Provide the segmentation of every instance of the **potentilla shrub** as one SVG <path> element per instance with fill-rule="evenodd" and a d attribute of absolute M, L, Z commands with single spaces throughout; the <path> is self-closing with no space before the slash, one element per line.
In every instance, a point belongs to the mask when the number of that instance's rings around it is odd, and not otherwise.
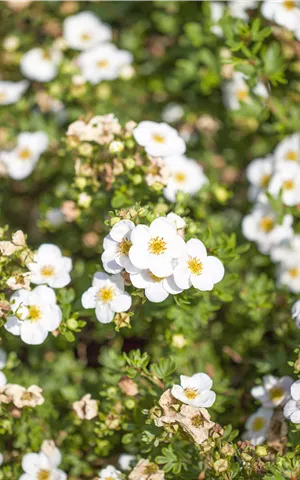
<path fill-rule="evenodd" d="M 0 146 L 1 201 L 0 256 L 0 480 L 186 480 L 245 479 L 279 480 L 300 478 L 300 212 L 300 7 L 296 1 L 249 1 L 216 2 L 52 2 L 2 1 L 0 108 L 1 115 Z"/>

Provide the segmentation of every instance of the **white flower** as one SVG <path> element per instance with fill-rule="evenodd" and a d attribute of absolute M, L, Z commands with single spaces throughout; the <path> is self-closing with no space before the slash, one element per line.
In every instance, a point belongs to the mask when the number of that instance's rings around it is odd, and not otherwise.
<path fill-rule="evenodd" d="M 145 269 L 149 269 L 156 277 L 165 277 L 173 274 L 173 260 L 178 258 L 183 252 L 185 245 L 184 241 L 178 233 L 174 224 L 164 217 L 159 217 L 152 222 L 150 227 L 143 225 L 137 225 L 131 234 L 131 239 L 132 245 L 129 251 L 129 257 L 132 263 L 136 268 Z"/>
<path fill-rule="evenodd" d="M 249 16 L 247 12 L 247 10 L 253 9 L 257 7 L 258 1 L 254 0 L 246 0 L 240 1 L 232 0 L 228 3 L 229 11 L 232 17 L 239 18 L 245 21 L 249 21 Z"/>
<path fill-rule="evenodd" d="M 267 375 L 263 377 L 263 385 L 259 386 L 256 386 L 251 389 L 251 395 L 261 403 L 263 407 L 268 408 L 272 407 L 276 407 L 280 405 L 284 405 L 290 397 L 290 388 L 293 382 L 292 378 L 288 376 L 284 376 L 280 378 L 275 377 L 271 375 Z"/>
<path fill-rule="evenodd" d="M 208 181 L 207 177 L 204 175 L 202 167 L 194 160 L 186 157 L 177 155 L 179 156 L 169 156 L 164 159 L 169 172 L 169 177 L 166 188 L 164 190 L 164 195 L 166 199 L 172 202 L 176 202 L 176 195 L 178 190 L 191 195 L 195 195 Z"/>
<path fill-rule="evenodd" d="M 300 133 L 296 133 L 292 135 L 287 137 L 280 142 L 277 146 L 274 152 L 275 163 L 277 168 L 280 170 L 282 168 L 289 168 L 291 165 L 296 164 L 300 165 Z"/>
<path fill-rule="evenodd" d="M 77 63 L 84 78 L 92 84 L 97 84 L 104 80 L 113 80 L 119 77 L 119 75 L 121 68 L 132 63 L 133 58 L 130 52 L 118 49 L 112 44 L 104 44 L 95 47 L 92 49 L 82 53 L 77 59 Z"/>
<path fill-rule="evenodd" d="M 219 21 L 223 16 L 225 8 L 224 9 L 224 5 L 220 2 L 211 1 L 210 4 L 210 9 L 212 21 L 213 25 L 212 24 L 211 30 L 214 34 L 220 37 L 223 36 L 223 31 L 221 26 L 217 25 Z"/>
<path fill-rule="evenodd" d="M 299 425 L 300 421 L 300 380 L 296 380 L 291 387 L 290 391 L 292 399 L 288 401 L 284 408 L 284 416 L 294 423 Z"/>
<path fill-rule="evenodd" d="M 134 266 L 129 258 L 129 251 L 132 245 L 131 238 L 131 233 L 135 226 L 133 222 L 129 220 L 122 220 L 115 224 L 109 234 L 109 235 L 105 237 L 103 243 L 104 251 L 101 258 L 104 268 L 109 273 L 120 273 L 124 267 L 126 271 L 130 273 L 138 273 L 139 269 Z"/>
<path fill-rule="evenodd" d="M 233 76 L 231 80 L 225 83 L 224 88 L 224 102 L 227 107 L 231 110 L 238 110 L 242 103 L 252 103 L 251 93 L 248 86 L 246 82 L 247 76 L 240 72 L 234 72 Z M 259 81 L 256 86 L 252 89 L 252 93 L 260 97 L 268 98 L 268 91 L 264 84 Z"/>
<path fill-rule="evenodd" d="M 122 277 L 118 274 L 111 276 L 105 273 L 100 272 L 96 272 L 93 279 L 92 285 L 82 296 L 82 304 L 85 309 L 95 308 L 96 317 L 100 323 L 109 323 L 113 320 L 114 314 L 127 311 L 130 307 L 132 302 L 131 297 L 127 292 L 124 292 L 124 283 Z"/>
<path fill-rule="evenodd" d="M 295 321 L 297 328 L 300 328 L 300 299 L 293 304 L 292 311 L 292 317 Z"/>
<path fill-rule="evenodd" d="M 121 469 L 121 470 L 126 471 L 132 470 L 133 466 L 132 464 L 136 462 L 136 457 L 135 455 L 127 454 L 121 454 L 119 457 L 118 462 Z"/>
<path fill-rule="evenodd" d="M 282 224 L 278 224 L 278 220 L 276 214 L 268 205 L 259 204 L 254 207 L 251 213 L 245 216 L 242 222 L 242 231 L 244 236 L 249 240 L 257 242 L 259 250 L 263 253 L 268 253 L 274 245 L 278 245 L 282 241 L 292 238 L 293 234 L 292 226 L 293 222 L 293 218 L 292 215 L 286 215 L 283 217 Z"/>
<path fill-rule="evenodd" d="M 274 409 L 261 407 L 253 414 L 249 417 L 247 421 L 245 426 L 247 431 L 246 430 L 245 437 L 250 441 L 252 445 L 257 445 L 263 443 L 266 437 L 267 432 Z"/>
<path fill-rule="evenodd" d="M 6 164 L 8 171 L 8 175 L 15 180 L 21 180 L 29 176 L 32 172 L 42 153 L 47 149 L 48 143 L 48 136 L 45 132 L 39 131 L 41 132 L 24 132 L 18 135 L 17 140 L 17 145 L 12 151 L 2 152 L 0 158 Z"/>
<path fill-rule="evenodd" d="M 58 328 L 62 319 L 62 311 L 56 303 L 56 298 L 54 290 L 46 286 L 42 285 L 34 288 L 32 291 L 21 289 L 13 293 L 10 300 L 12 310 L 14 315 L 8 317 L 5 326 L 6 330 L 14 335 L 19 336 L 26 344 L 35 345 L 43 343 L 47 337 L 48 333 Z"/>
<path fill-rule="evenodd" d="M 30 453 L 23 456 L 22 463 L 22 468 L 25 473 L 20 476 L 18 480 L 67 480 L 67 474 L 61 470 L 57 468 L 61 460 L 61 456 L 59 450 L 55 449 L 59 452 L 49 456 L 43 452 L 35 453 Z"/>
<path fill-rule="evenodd" d="M 102 23 L 100 19 L 93 13 L 88 11 L 84 11 L 69 17 L 64 20 L 63 27 L 63 34 L 66 44 L 71 48 L 79 50 L 86 50 L 91 48 L 100 43 L 110 41 L 112 37 L 111 27 Z"/>
<path fill-rule="evenodd" d="M 212 290 L 215 284 L 221 281 L 224 275 L 224 268 L 222 262 L 214 256 L 208 256 L 205 246 L 199 239 L 191 239 L 186 243 L 186 247 L 182 256 L 178 259 L 178 263 L 174 270 L 174 279 L 177 286 L 183 289 L 187 289 L 193 286 L 202 291 L 207 291 Z"/>
<path fill-rule="evenodd" d="M 282 262 L 283 264 L 287 264 L 291 265 L 293 262 L 300 264 L 300 234 L 295 234 L 288 240 L 283 241 L 279 244 L 272 247 L 270 254 L 271 254 L 271 260 L 276 263 L 277 262 Z"/>
<path fill-rule="evenodd" d="M 38 47 L 32 49 L 23 55 L 20 65 L 21 71 L 26 78 L 40 82 L 48 82 L 52 80 L 56 77 L 58 71 L 58 67 L 61 61 L 61 53 L 57 50 L 53 49 L 47 50 Z"/>
<path fill-rule="evenodd" d="M 254 160 L 249 164 L 247 168 L 246 173 L 248 180 L 251 184 L 249 191 L 249 200 L 254 201 L 258 200 L 261 202 L 266 200 L 265 194 L 263 194 L 268 187 L 273 173 L 274 167 L 274 160 L 271 155 L 265 158 L 258 158 Z"/>
<path fill-rule="evenodd" d="M 7 105 L 15 103 L 20 99 L 23 94 L 27 89 L 29 85 L 29 81 L 23 80 L 18 82 L 6 81 L 0 81 L 0 105 Z"/>
<path fill-rule="evenodd" d="M 60 248 L 52 244 L 42 244 L 39 248 L 34 256 L 33 262 L 28 263 L 26 266 L 32 272 L 31 282 L 39 285 L 42 284 L 46 284 L 53 288 L 62 288 L 69 284 L 71 280 L 70 273 L 72 269 L 72 262 L 71 258 L 63 256 Z"/>
<path fill-rule="evenodd" d="M 133 133 L 135 139 L 139 145 L 143 146 L 148 154 L 154 156 L 161 156 L 163 157 L 171 155 L 180 155 L 184 153 L 186 149 L 185 143 L 176 130 L 165 123 L 158 123 L 150 121 L 141 121 L 134 130 Z"/>
<path fill-rule="evenodd" d="M 282 200 L 284 204 L 288 206 L 292 206 L 297 205 L 300 201 L 300 164 L 295 164 L 291 165 L 289 161 L 285 167 L 283 166 L 278 172 L 274 174 L 270 182 L 268 190 L 274 196 L 278 196 L 281 190 L 282 192 Z"/>
<path fill-rule="evenodd" d="M 184 403 L 196 407 L 202 407 L 206 408 L 211 407 L 214 403 L 216 398 L 216 394 L 211 390 L 213 383 L 212 379 L 208 375 L 204 373 L 197 373 L 190 377 L 183 375 L 180 376 L 181 385 L 173 385 L 171 392 L 174 397 Z"/>
<path fill-rule="evenodd" d="M 265 0 L 262 4 L 261 9 L 262 15 L 269 20 L 273 21 L 279 25 L 283 26 L 290 30 L 295 31 L 299 29 L 300 23 L 300 13 L 299 2 L 295 1 L 277 0 Z"/>
<path fill-rule="evenodd" d="M 284 286 L 288 287 L 288 289 L 294 293 L 300 293 L 300 261 L 295 258 L 294 260 L 287 262 L 281 263 L 278 268 L 277 277 L 279 286 Z"/>
<path fill-rule="evenodd" d="M 186 223 L 184 219 L 178 215 L 173 212 L 170 212 L 167 216 L 166 218 L 175 225 L 175 226 L 177 230 L 182 230 L 186 227 Z"/>
<path fill-rule="evenodd" d="M 162 114 L 162 118 L 164 122 L 171 123 L 175 123 L 179 121 L 180 121 L 184 114 L 184 110 L 182 106 L 178 104 L 174 103 L 170 103 L 163 109 Z"/>
<path fill-rule="evenodd" d="M 174 281 L 173 275 L 166 277 L 158 277 L 149 270 L 143 270 L 139 273 L 130 275 L 131 282 L 136 288 L 140 288 L 145 289 L 145 295 L 150 302 L 159 303 L 163 301 L 171 294 L 175 295 L 181 293 L 182 289 L 178 288 Z"/>
<path fill-rule="evenodd" d="M 6 364 L 6 357 L 7 359 L 6 353 L 1 347 L 0 350 L 0 370 L 1 370 L 4 368 Z M 1 371 L 0 372 L 0 387 L 5 385 L 7 382 L 7 380 L 5 374 Z"/>
<path fill-rule="evenodd" d="M 99 471 L 99 480 L 121 480 L 121 472 L 114 467 L 115 466 L 108 465 L 107 467 Z"/>

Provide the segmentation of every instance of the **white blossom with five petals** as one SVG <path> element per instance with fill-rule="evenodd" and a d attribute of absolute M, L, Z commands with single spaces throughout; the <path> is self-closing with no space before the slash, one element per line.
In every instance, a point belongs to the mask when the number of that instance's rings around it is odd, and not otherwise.
<path fill-rule="evenodd" d="M 102 323 L 110 323 L 113 319 L 115 313 L 120 313 L 129 310 L 132 302 L 131 296 L 126 292 L 124 292 L 124 282 L 120 274 L 112 275 L 113 276 L 100 272 L 96 272 L 93 279 L 92 286 L 83 294 L 81 299 L 83 307 L 86 309 L 94 308 L 98 321 Z"/>
<path fill-rule="evenodd" d="M 159 123 L 151 121 L 141 121 L 133 132 L 134 137 L 138 144 L 144 147 L 146 152 L 150 155 L 156 157 L 160 156 L 164 157 L 172 155 L 180 155 L 184 153 L 186 149 L 186 146 L 184 141 L 179 135 L 177 131 L 166 123 Z"/>
<path fill-rule="evenodd" d="M 178 260 L 178 263 L 174 269 L 174 279 L 176 284 L 179 288 L 186 289 L 190 288 L 192 286 L 202 291 L 208 291 L 212 290 L 215 284 L 221 281 L 224 275 L 224 268 L 222 262 L 217 258 L 213 256 L 208 256 L 205 245 L 199 239 L 191 239 L 186 243 L 186 247 L 182 255 Z"/>
<path fill-rule="evenodd" d="M 194 407 L 202 407 L 206 408 L 211 407 L 214 403 L 216 398 L 216 394 L 211 390 L 213 383 L 212 379 L 207 374 L 203 373 L 197 373 L 190 377 L 183 375 L 180 376 L 181 385 L 173 385 L 171 392 L 174 398 L 175 398 L 186 404 L 190 405 Z"/>
<path fill-rule="evenodd" d="M 62 288 L 69 284 L 71 280 L 70 273 L 72 269 L 72 262 L 71 258 L 63 256 L 60 248 L 53 244 L 42 244 L 39 248 L 34 256 L 33 262 L 28 263 L 26 266 L 32 272 L 31 282 L 35 284 L 46 284 L 53 288 Z"/>
<path fill-rule="evenodd" d="M 20 336 L 23 341 L 27 344 L 34 345 L 38 345 L 44 342 L 47 337 L 49 332 L 53 331 L 58 328 L 62 320 L 62 313 L 60 308 L 56 303 L 56 296 L 53 289 L 44 285 L 40 285 L 31 291 L 21 289 L 13 293 L 10 299 L 11 308 L 13 315 L 8 316 L 7 321 L 4 326 L 6 330 L 16 336 Z"/>

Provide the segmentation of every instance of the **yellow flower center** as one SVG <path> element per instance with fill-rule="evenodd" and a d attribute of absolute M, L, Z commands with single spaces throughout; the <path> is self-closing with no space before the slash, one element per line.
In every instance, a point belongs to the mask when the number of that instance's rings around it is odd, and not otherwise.
<path fill-rule="evenodd" d="M 175 175 L 175 180 L 179 183 L 183 183 L 185 181 L 186 177 L 186 175 L 182 172 L 176 172 Z"/>
<path fill-rule="evenodd" d="M 18 156 L 21 160 L 28 160 L 31 156 L 32 155 L 30 150 L 28 148 L 24 148 L 19 151 Z"/>
<path fill-rule="evenodd" d="M 49 265 L 46 265 L 42 267 L 40 271 L 41 275 L 43 275 L 45 277 L 49 277 L 53 276 L 53 275 L 55 271 L 53 266 Z"/>
<path fill-rule="evenodd" d="M 268 175 L 266 174 L 262 176 L 260 180 L 260 186 L 263 188 L 267 188 L 269 184 L 271 177 L 271 175 Z"/>
<path fill-rule="evenodd" d="M 38 480 L 50 480 L 50 472 L 47 470 L 40 470 L 38 473 Z"/>
<path fill-rule="evenodd" d="M 0 103 L 4 102 L 7 97 L 7 94 L 4 92 L 0 92 Z"/>
<path fill-rule="evenodd" d="M 248 90 L 237 90 L 236 95 L 237 99 L 240 101 L 246 101 L 244 100 L 248 99 L 249 95 Z"/>
<path fill-rule="evenodd" d="M 286 159 L 292 161 L 297 161 L 298 159 L 298 152 L 293 150 L 289 150 L 286 154 Z"/>
<path fill-rule="evenodd" d="M 199 391 L 197 389 L 193 388 L 187 388 L 185 389 L 184 390 L 185 396 L 190 400 L 194 399 L 199 395 Z"/>
<path fill-rule="evenodd" d="M 281 400 L 283 398 L 284 394 L 283 389 L 279 387 L 275 386 L 274 387 L 270 389 L 269 393 L 269 397 L 272 401 L 276 402 Z"/>
<path fill-rule="evenodd" d="M 90 34 L 86 32 L 87 33 L 83 33 L 80 37 L 81 40 L 85 42 L 90 40 L 91 39 L 91 35 Z"/>
<path fill-rule="evenodd" d="M 202 274 L 203 270 L 203 264 L 198 257 L 191 257 L 190 258 L 188 261 L 188 267 L 192 274 L 194 275 L 198 275 Z"/>
<path fill-rule="evenodd" d="M 260 229 L 266 233 L 268 233 L 272 231 L 274 227 L 275 222 L 274 221 L 271 217 L 266 217 L 268 216 L 261 218 L 259 225 Z"/>
<path fill-rule="evenodd" d="M 262 417 L 256 417 L 252 424 L 252 427 L 251 427 L 254 432 L 258 432 L 258 431 L 262 430 L 265 425 L 265 419 Z"/>
<path fill-rule="evenodd" d="M 288 270 L 289 275 L 293 278 L 295 278 L 299 276 L 299 272 L 298 268 L 295 267 Z"/>
<path fill-rule="evenodd" d="M 288 10 L 291 10 L 295 8 L 295 2 L 291 0 L 285 0 L 283 3 L 285 8 Z"/>
<path fill-rule="evenodd" d="M 152 137 L 153 141 L 157 142 L 155 143 L 159 143 L 161 144 L 165 142 L 165 138 L 162 135 L 158 134 L 153 134 Z"/>
<path fill-rule="evenodd" d="M 29 319 L 33 322 L 39 321 L 41 318 L 41 311 L 39 307 L 35 305 L 31 305 L 28 310 L 28 315 Z"/>
<path fill-rule="evenodd" d="M 122 254 L 128 256 L 130 248 L 131 248 L 132 244 L 132 242 L 126 238 L 125 238 L 120 242 L 119 247 L 119 254 Z"/>
<path fill-rule="evenodd" d="M 151 254 L 158 255 L 159 255 L 163 254 L 166 250 L 166 243 L 162 237 L 157 237 L 159 236 L 152 238 L 149 242 L 148 246 L 148 250 L 149 250 Z"/>
<path fill-rule="evenodd" d="M 294 181 L 292 180 L 286 180 L 283 184 L 283 189 L 286 190 L 290 190 L 294 189 L 295 185 Z"/>
<path fill-rule="evenodd" d="M 102 301 L 103 303 L 107 303 L 111 301 L 114 297 L 115 296 L 115 292 L 113 287 L 104 287 L 100 288 L 97 294 L 98 299 Z"/>
<path fill-rule="evenodd" d="M 155 275 L 150 271 L 149 272 L 149 276 L 155 283 L 159 283 L 160 282 L 165 278 L 167 277 L 159 277 Z"/>
<path fill-rule="evenodd" d="M 44 51 L 42 55 L 43 60 L 48 61 L 52 60 L 51 59 L 51 55 L 49 51 Z"/>
<path fill-rule="evenodd" d="M 104 69 L 108 67 L 109 65 L 109 64 L 108 60 L 104 59 L 99 61 L 98 60 L 97 65 L 98 67 Z"/>
<path fill-rule="evenodd" d="M 31 392 L 24 392 L 24 393 L 21 398 L 23 400 L 31 400 L 33 397 L 33 393 Z"/>

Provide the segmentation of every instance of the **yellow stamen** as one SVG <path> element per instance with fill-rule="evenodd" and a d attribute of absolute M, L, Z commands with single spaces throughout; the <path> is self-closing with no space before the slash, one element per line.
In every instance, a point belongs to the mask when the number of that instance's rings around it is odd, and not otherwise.
<path fill-rule="evenodd" d="M 291 0 L 285 0 L 283 3 L 285 8 L 288 10 L 291 10 L 295 8 L 295 2 Z"/>
<path fill-rule="evenodd" d="M 290 161 L 297 161 L 299 156 L 297 151 L 291 150 L 289 150 L 286 154 L 286 159 Z"/>
<path fill-rule="evenodd" d="M 113 287 L 104 287 L 100 288 L 97 294 L 98 299 L 102 301 L 103 303 L 107 303 L 111 301 L 114 297 L 115 296 L 115 292 Z"/>
<path fill-rule="evenodd" d="M 293 278 L 295 278 L 299 276 L 299 272 L 300 273 L 298 268 L 295 267 L 288 270 L 289 275 Z"/>
<path fill-rule="evenodd" d="M 52 60 L 51 59 L 51 55 L 49 51 L 44 51 L 42 55 L 43 60 L 48 61 Z"/>
<path fill-rule="evenodd" d="M 38 473 L 38 480 L 50 480 L 50 472 L 47 470 L 40 470 Z"/>
<path fill-rule="evenodd" d="M 264 175 L 263 175 L 260 180 L 260 186 L 263 188 L 267 188 L 269 184 L 271 177 L 271 175 L 266 175 L 268 174 Z"/>
<path fill-rule="evenodd" d="M 97 64 L 98 67 L 101 68 L 105 69 L 106 68 L 110 65 L 109 64 L 108 60 L 103 59 L 103 60 L 98 61 Z"/>
<path fill-rule="evenodd" d="M 159 236 L 152 238 L 149 242 L 148 246 L 148 250 L 149 250 L 151 254 L 158 255 L 159 255 L 163 254 L 166 250 L 166 243 L 163 239 L 162 237 L 157 237 Z"/>
<path fill-rule="evenodd" d="M 86 32 L 87 33 L 84 33 L 80 36 L 81 40 L 85 42 L 85 41 L 89 41 L 91 39 L 91 35 L 90 34 Z"/>
<path fill-rule="evenodd" d="M 151 272 L 149 270 L 149 276 L 155 283 L 159 283 L 160 282 L 165 278 L 167 277 L 159 277 L 155 275 Z"/>
<path fill-rule="evenodd" d="M 46 265 L 42 267 L 40 271 L 41 275 L 43 275 L 45 277 L 49 277 L 53 276 L 53 275 L 55 271 L 52 265 Z"/>
<path fill-rule="evenodd" d="M 22 160 L 27 160 L 31 157 L 32 153 L 31 152 L 28 148 L 23 148 L 25 149 L 21 149 L 18 153 L 18 157 Z"/>
<path fill-rule="evenodd" d="M 237 90 L 236 92 L 236 96 L 239 101 L 244 101 L 248 99 L 249 95 L 248 90 Z"/>
<path fill-rule="evenodd" d="M 275 223 L 273 219 L 271 217 L 267 217 L 267 216 L 261 219 L 259 223 L 259 228 L 266 233 L 268 233 L 272 231 L 274 227 Z"/>
<path fill-rule="evenodd" d="M 7 94 L 4 92 L 0 92 L 0 103 L 4 102 L 7 97 Z"/>
<path fill-rule="evenodd" d="M 188 267 L 192 274 L 194 275 L 198 275 L 202 274 L 203 270 L 203 264 L 198 257 L 191 257 L 190 258 L 188 261 Z"/>
<path fill-rule="evenodd" d="M 125 238 L 120 242 L 119 247 L 119 254 L 122 254 L 128 256 L 130 248 L 131 248 L 132 244 L 132 242 L 126 238 Z"/>
<path fill-rule="evenodd" d="M 175 180 L 179 183 L 183 183 L 185 181 L 186 177 L 186 175 L 182 172 L 176 172 L 175 175 Z"/>
<path fill-rule="evenodd" d="M 199 391 L 197 389 L 193 388 L 187 388 L 185 389 L 184 390 L 185 396 L 190 400 L 194 399 L 199 395 Z"/>
<path fill-rule="evenodd" d="M 265 425 L 265 419 L 262 417 L 256 417 L 252 424 L 251 428 L 254 432 L 258 432 L 258 431 L 262 430 Z"/>
<path fill-rule="evenodd" d="M 31 400 L 33 397 L 33 393 L 31 392 L 26 392 L 22 395 L 21 399 L 24 400 Z"/>
<path fill-rule="evenodd" d="M 35 305 L 31 305 L 28 310 L 28 315 L 29 319 L 33 322 L 39 321 L 41 318 L 41 311 L 39 307 Z"/>
<path fill-rule="evenodd" d="M 153 140 L 158 143 L 163 143 L 165 142 L 165 138 L 162 135 L 158 134 L 153 134 L 152 137 Z"/>
<path fill-rule="evenodd" d="M 275 386 L 271 388 L 269 392 L 269 397 L 272 401 L 276 402 L 281 400 L 283 398 L 284 394 L 284 392 L 282 388 Z"/>
<path fill-rule="evenodd" d="M 292 180 L 286 180 L 283 184 L 283 189 L 286 190 L 290 190 L 294 189 L 295 185 L 294 181 Z"/>

